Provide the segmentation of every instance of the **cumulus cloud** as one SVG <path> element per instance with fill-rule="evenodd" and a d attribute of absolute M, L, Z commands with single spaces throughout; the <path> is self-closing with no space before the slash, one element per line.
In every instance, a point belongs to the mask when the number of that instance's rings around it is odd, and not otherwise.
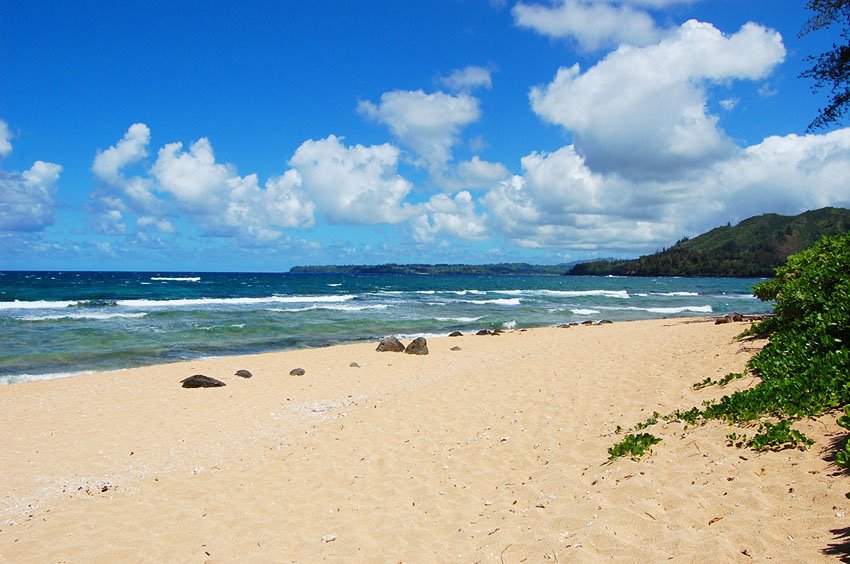
<path fill-rule="evenodd" d="M 274 241 L 282 236 L 282 229 L 313 226 L 315 205 L 308 200 L 300 189 L 300 177 L 296 171 L 288 171 L 279 177 L 269 178 L 261 189 L 256 173 L 241 177 L 232 164 L 217 163 L 211 142 L 204 137 L 192 143 L 186 150 L 181 142 L 168 143 L 158 150 L 155 163 L 140 176 L 127 177 L 123 172 L 127 167 L 144 162 L 148 154 L 150 131 L 146 124 L 133 124 L 116 144 L 96 154 L 92 167 L 94 174 L 104 185 L 93 193 L 95 228 L 102 233 L 115 235 L 127 233 L 128 219 L 136 213 L 135 226 L 140 237 L 147 229 L 169 234 L 176 232 L 176 227 L 165 215 L 183 212 L 207 234 L 264 242 Z"/>
<path fill-rule="evenodd" d="M 456 175 L 457 184 L 465 188 L 471 189 L 489 187 L 493 185 L 497 182 L 510 176 L 510 172 L 503 163 L 485 161 L 476 155 L 469 160 L 463 161 L 458 164 L 455 171 Z"/>
<path fill-rule="evenodd" d="M 487 68 L 476 66 L 468 66 L 464 68 L 455 70 L 447 76 L 438 78 L 438 82 L 450 90 L 466 92 L 476 88 L 481 88 L 490 89 L 492 86 L 491 71 Z"/>
<path fill-rule="evenodd" d="M 100 219 L 100 225 L 108 225 L 113 211 L 125 212 L 136 211 L 143 213 L 160 213 L 163 206 L 153 193 L 153 185 L 149 178 L 138 176 L 125 176 L 124 169 L 143 161 L 148 154 L 147 149 L 150 142 L 150 130 L 145 124 L 137 123 L 131 126 L 122 138 L 114 145 L 105 150 L 97 152 L 92 165 L 92 171 L 101 184 L 100 188 L 93 196 L 99 203 L 98 207 L 104 211 Z"/>
<path fill-rule="evenodd" d="M 451 149 L 459 140 L 461 131 L 463 127 L 478 120 L 481 114 L 478 99 L 464 93 L 452 95 L 441 92 L 427 94 L 421 90 L 413 91 L 396 91 L 383 93 L 379 105 L 368 101 L 361 101 L 357 110 L 364 115 L 388 126 L 393 135 L 416 154 L 433 175 L 438 176 L 444 173 L 451 158 Z"/>
<path fill-rule="evenodd" d="M 4 157 L 8 155 L 12 150 L 11 139 L 11 132 L 6 122 L 0 119 L 0 157 Z"/>
<path fill-rule="evenodd" d="M 827 206 L 850 206 L 850 188 L 844 180 L 850 175 L 850 128 L 823 135 L 770 137 L 761 143 L 736 151 L 734 155 L 692 174 L 656 181 L 633 181 L 614 174 L 593 172 L 571 146 L 551 153 L 532 153 L 522 159 L 522 173 L 502 182 L 482 199 L 493 227 L 518 244 L 527 247 L 562 247 L 574 249 L 633 252 L 650 251 L 669 244 L 682 236 L 699 234 L 722 223 L 768 212 L 791 214 Z"/>
<path fill-rule="evenodd" d="M 281 228 L 307 227 L 314 224 L 314 205 L 306 199 L 300 190 L 300 177 L 294 173 L 288 173 L 278 178 L 272 178 L 267 181 L 264 190 L 260 188 L 257 175 L 238 176 L 233 165 L 217 162 L 209 139 L 202 138 L 190 145 L 188 150 L 183 150 L 183 143 L 169 143 L 159 150 L 157 159 L 151 170 L 159 188 L 171 194 L 183 210 L 189 212 L 208 233 L 219 235 L 242 235 L 263 241 L 271 241 L 281 236 Z"/>
<path fill-rule="evenodd" d="M 289 163 L 297 173 L 305 191 L 315 203 L 318 210 L 332 223 L 368 224 L 387 223 L 399 223 L 409 218 L 415 211 L 405 200 L 413 185 L 397 173 L 400 150 L 389 144 L 366 146 L 361 145 L 347 146 L 342 143 L 343 139 L 330 134 L 326 139 L 305 141 L 295 152 Z"/>
<path fill-rule="evenodd" d="M 486 214 L 477 214 L 471 194 L 466 191 L 461 191 L 453 197 L 445 194 L 434 195 L 422 208 L 427 213 L 417 216 L 412 222 L 413 236 L 418 242 L 433 242 L 438 235 L 446 235 L 452 237 L 469 240 L 478 240 L 487 238 L 486 222 L 487 218 Z"/>
<path fill-rule="evenodd" d="M 0 231 L 39 231 L 52 224 L 55 216 L 55 202 L 56 186 L 62 170 L 61 165 L 37 160 L 31 168 L 21 173 L 0 171 Z"/>
<path fill-rule="evenodd" d="M 553 38 L 573 38 L 583 50 L 591 51 L 622 43 L 637 45 L 646 45 L 656 40 L 661 34 L 652 17 L 644 11 L 635 9 L 628 5 L 617 5 L 610 3 L 585 0 L 564 0 L 561 4 L 552 6 L 547 5 L 519 3 L 513 8 L 512 12 L 516 25 Z"/>
<path fill-rule="evenodd" d="M 726 36 L 710 24 L 690 20 L 657 44 L 645 47 L 620 47 L 584 73 L 578 65 L 559 69 L 553 81 L 546 86 L 532 88 L 530 98 L 534 111 L 546 121 L 563 126 L 574 133 L 574 141 L 592 169 L 602 172 L 615 172 L 630 178 L 650 179 L 679 174 L 684 170 L 708 165 L 734 154 L 735 145 L 719 126 L 717 116 L 707 113 L 706 83 L 736 79 L 760 79 L 784 59 L 785 49 L 778 33 L 755 24 L 746 24 L 734 35 Z"/>

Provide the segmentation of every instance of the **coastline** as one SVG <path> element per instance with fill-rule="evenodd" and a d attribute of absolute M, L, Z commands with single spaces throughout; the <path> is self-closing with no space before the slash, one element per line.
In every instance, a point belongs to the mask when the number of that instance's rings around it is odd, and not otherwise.
<path fill-rule="evenodd" d="M 412 561 L 558 559 L 693 559 L 696 553 L 723 560 L 780 558 L 802 562 L 828 558 L 822 551 L 838 541 L 833 531 L 846 527 L 846 486 L 825 457 L 831 434 L 839 432 L 832 415 L 799 424 L 817 442 L 810 450 L 757 453 L 726 447 L 727 426 L 717 422 L 686 432 L 682 423 L 661 423 L 651 431 L 663 439 L 648 459 L 607 461 L 607 448 L 618 440 L 613 429 L 635 425 L 654 413 L 687 408 L 749 386 L 747 378 L 720 389 L 693 390 L 692 383 L 741 370 L 752 352 L 732 338 L 744 328 L 740 323 L 714 325 L 711 319 L 679 318 L 509 332 L 499 335 L 428 339 L 429 356 L 374 352 L 375 342 L 206 359 L 0 386 L 0 418 L 6 431 L 0 441 L 0 559 L 299 560 L 388 559 Z M 178 381 L 197 372 L 226 381 L 226 388 L 182 390 Z M 238 368 L 252 371 L 250 380 L 232 376 Z M 305 368 L 305 376 L 289 376 L 295 367 Z"/>

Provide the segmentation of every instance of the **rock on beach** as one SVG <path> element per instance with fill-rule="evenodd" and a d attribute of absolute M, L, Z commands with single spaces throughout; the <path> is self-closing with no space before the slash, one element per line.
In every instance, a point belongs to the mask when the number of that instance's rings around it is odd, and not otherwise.
<path fill-rule="evenodd" d="M 226 385 L 224 382 L 208 376 L 197 374 L 184 379 L 181 382 L 183 388 L 198 388 L 221 387 Z"/>

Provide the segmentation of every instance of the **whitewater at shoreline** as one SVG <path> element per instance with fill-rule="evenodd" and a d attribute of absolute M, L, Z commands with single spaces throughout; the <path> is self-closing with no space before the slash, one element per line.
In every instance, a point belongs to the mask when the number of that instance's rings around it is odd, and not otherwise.
<path fill-rule="evenodd" d="M 745 324 L 716 325 L 705 319 L 666 319 L 587 326 L 509 331 L 501 335 L 428 339 L 429 356 L 375 352 L 375 342 L 189 361 L 0 387 L 0 420 L 6 430 L 0 440 L 0 560 L 314 561 L 318 560 L 445 561 L 637 560 L 825 561 L 847 524 L 846 480 L 828 460 L 830 441 L 841 435 L 832 415 L 796 424 L 817 443 L 809 450 L 756 453 L 725 446 L 730 428 L 719 422 L 686 431 L 682 422 L 660 423 L 650 430 L 663 440 L 648 459 L 607 461 L 607 449 L 620 437 L 613 432 L 645 420 L 655 411 L 666 414 L 753 385 L 752 379 L 737 380 L 724 389 L 693 390 L 693 383 L 742 369 L 754 346 L 733 340 Z M 223 388 L 182 389 L 179 381 L 199 372 L 225 381 Z M 252 371 L 250 380 L 233 376 L 238 368 Z M 288 374 L 296 366 L 307 371 L 302 377 Z"/>

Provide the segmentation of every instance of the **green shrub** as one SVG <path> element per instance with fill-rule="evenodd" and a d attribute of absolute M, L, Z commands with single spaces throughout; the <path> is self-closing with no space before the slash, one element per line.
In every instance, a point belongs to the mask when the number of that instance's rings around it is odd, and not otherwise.
<path fill-rule="evenodd" d="M 628 434 L 619 442 L 608 449 L 609 460 L 613 460 L 620 457 L 628 455 L 634 458 L 639 458 L 648 452 L 651 446 L 661 442 L 660 439 L 648 433 L 641 433 L 639 434 Z"/>

